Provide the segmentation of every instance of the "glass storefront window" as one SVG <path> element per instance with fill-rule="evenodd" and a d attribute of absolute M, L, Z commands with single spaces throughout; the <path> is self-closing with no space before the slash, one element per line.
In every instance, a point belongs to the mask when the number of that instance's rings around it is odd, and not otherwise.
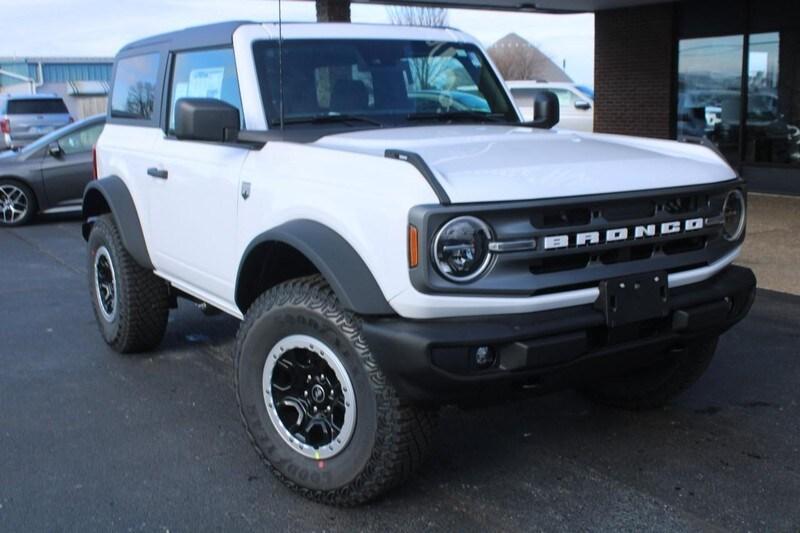
<path fill-rule="evenodd" d="M 798 74 L 795 54 L 798 46 L 797 32 L 751 34 L 749 42 L 748 59 L 748 92 L 745 149 L 745 161 L 749 163 L 788 164 L 800 165 L 800 94 L 794 81 Z M 788 47 L 787 52 L 794 48 L 795 53 L 784 53 L 783 46 Z"/>
<path fill-rule="evenodd" d="M 744 39 L 742 35 L 691 39 L 684 39 L 679 42 L 677 131 L 678 137 L 707 137 L 714 142 L 730 162 L 737 162 L 739 158 L 739 135 L 741 108 L 741 85 Z"/>

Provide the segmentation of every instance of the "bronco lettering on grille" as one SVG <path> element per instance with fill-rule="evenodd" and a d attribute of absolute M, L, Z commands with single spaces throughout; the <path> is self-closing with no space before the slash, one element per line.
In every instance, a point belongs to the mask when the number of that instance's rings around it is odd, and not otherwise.
<path fill-rule="evenodd" d="M 681 221 L 671 221 L 654 224 L 639 225 L 632 227 L 613 228 L 602 231 L 593 231 L 570 234 L 553 235 L 543 238 L 543 248 L 547 250 L 567 248 L 571 246 L 578 247 L 597 245 L 628 240 L 636 240 L 699 230 L 704 227 L 704 218 L 694 218 Z"/>

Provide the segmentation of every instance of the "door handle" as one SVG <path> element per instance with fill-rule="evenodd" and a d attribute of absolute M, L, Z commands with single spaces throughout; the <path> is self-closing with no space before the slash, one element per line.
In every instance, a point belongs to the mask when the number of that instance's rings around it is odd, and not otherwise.
<path fill-rule="evenodd" d="M 168 179 L 168 170 L 161 170 L 155 167 L 147 168 L 147 174 L 152 177 L 162 179 Z"/>

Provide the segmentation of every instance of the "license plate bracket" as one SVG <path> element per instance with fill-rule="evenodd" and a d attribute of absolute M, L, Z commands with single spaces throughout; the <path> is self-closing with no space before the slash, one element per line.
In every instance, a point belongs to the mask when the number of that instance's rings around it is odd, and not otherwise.
<path fill-rule="evenodd" d="M 669 314 L 669 293 L 666 272 L 661 271 L 621 277 L 603 281 L 599 284 L 600 294 L 596 304 L 604 314 L 607 326 L 611 328 L 651 319 L 664 317 Z"/>

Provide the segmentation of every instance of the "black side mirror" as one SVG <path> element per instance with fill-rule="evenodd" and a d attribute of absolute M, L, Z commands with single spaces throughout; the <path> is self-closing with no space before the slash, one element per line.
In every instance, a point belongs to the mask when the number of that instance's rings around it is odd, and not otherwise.
<path fill-rule="evenodd" d="M 524 124 L 530 127 L 545 129 L 549 129 L 556 125 L 560 119 L 560 106 L 556 94 L 551 91 L 537 91 L 534 97 L 533 105 L 534 113 L 534 120 Z"/>
<path fill-rule="evenodd" d="M 193 140 L 215 142 L 225 142 L 235 137 L 234 133 L 240 128 L 240 116 L 237 108 L 219 99 L 205 98 L 182 98 L 177 100 L 175 112 L 175 137 L 180 140 Z"/>
<path fill-rule="evenodd" d="M 575 102 L 574 107 L 579 110 L 587 110 L 591 109 L 591 104 L 588 102 L 579 100 Z"/>
<path fill-rule="evenodd" d="M 61 158 L 63 155 L 63 150 L 57 142 L 53 142 L 48 145 L 48 152 L 52 157 L 57 158 Z"/>

